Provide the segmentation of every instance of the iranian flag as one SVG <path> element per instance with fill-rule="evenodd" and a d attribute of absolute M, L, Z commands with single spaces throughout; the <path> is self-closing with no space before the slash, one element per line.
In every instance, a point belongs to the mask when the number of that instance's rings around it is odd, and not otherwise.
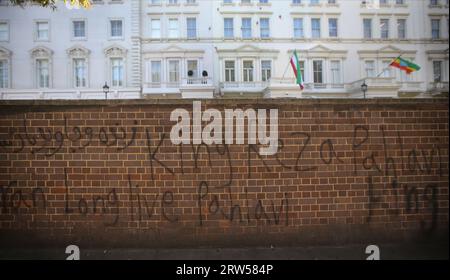
<path fill-rule="evenodd" d="M 302 91 L 304 88 L 304 83 L 303 78 L 301 72 L 300 66 L 297 53 L 295 49 L 294 52 L 294 53 L 291 57 L 290 63 L 296 77 L 296 83 L 299 84 L 299 85 Z"/>

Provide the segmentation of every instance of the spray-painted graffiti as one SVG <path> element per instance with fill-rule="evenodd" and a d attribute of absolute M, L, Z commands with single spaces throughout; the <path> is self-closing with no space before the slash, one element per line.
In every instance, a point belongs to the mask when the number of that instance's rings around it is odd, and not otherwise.
<path fill-rule="evenodd" d="M 47 127 L 41 127 L 37 128 L 37 133 L 30 135 L 27 123 L 27 119 L 23 118 L 21 131 L 22 129 L 23 133 L 19 133 L 17 128 L 13 127 L 10 128 L 9 139 L 4 140 L 0 140 L 0 148 L 3 152 L 22 153 L 27 145 L 30 147 L 29 153 L 36 154 L 42 153 L 47 157 L 51 157 L 63 149 L 64 144 L 70 144 L 70 152 L 74 153 L 84 149 L 89 146 L 94 139 L 98 140 L 102 146 L 115 146 L 118 151 L 124 150 L 135 142 L 137 127 L 131 127 L 131 131 L 127 133 L 126 129 L 117 123 L 113 126 L 105 127 L 104 125 L 96 130 L 92 127 L 88 126 L 82 128 L 78 126 L 68 127 L 68 119 L 64 116 L 64 128 L 54 129 Z M 17 139 L 13 144 L 12 139 Z M 136 121 L 133 123 L 136 125 Z"/>
<path fill-rule="evenodd" d="M 297 175 L 318 172 L 326 166 L 351 166 L 351 176 L 364 178 L 366 192 L 363 196 L 368 198 L 365 208 L 367 212 L 366 223 L 372 223 L 376 210 L 384 209 L 397 216 L 402 212 L 409 214 L 420 214 L 423 231 L 432 231 L 436 227 L 439 211 L 438 197 L 439 189 L 436 183 L 421 183 L 402 181 L 403 176 L 429 176 L 444 177 L 448 172 L 444 167 L 443 151 L 447 145 L 432 137 L 432 149 L 404 148 L 402 133 L 398 130 L 388 136 L 383 126 L 377 131 L 371 131 L 367 125 L 354 125 L 349 137 L 316 137 L 313 132 L 298 131 L 286 132 L 278 140 L 278 153 L 271 156 L 261 155 L 257 144 L 246 144 L 244 153 L 237 157 L 233 149 L 237 145 L 219 144 L 179 144 L 175 146 L 168 141 L 168 133 L 141 126 L 137 120 L 131 120 L 133 125 L 123 126 L 118 122 L 110 126 L 95 126 L 69 125 L 72 121 L 65 116 L 62 126 L 30 127 L 25 117 L 20 128 L 11 127 L 0 135 L 0 155 L 23 154 L 43 157 L 50 161 L 58 154 L 71 153 L 85 153 L 88 147 L 110 148 L 109 152 L 126 153 L 129 148 L 143 148 L 147 153 L 142 167 L 148 169 L 149 180 L 154 181 L 164 174 L 164 181 L 174 181 L 190 174 L 201 174 L 207 177 L 197 181 L 195 187 L 189 191 L 189 199 L 184 198 L 169 188 L 159 187 L 157 193 L 145 194 L 146 182 L 133 180 L 129 173 L 126 185 L 108 188 L 103 195 L 83 195 L 75 199 L 66 167 L 62 169 L 64 176 L 64 215 L 78 215 L 88 218 L 93 215 L 104 216 L 104 226 L 117 226 L 122 220 L 139 221 L 157 219 L 170 223 L 184 222 L 185 216 L 177 207 L 181 200 L 193 202 L 190 218 L 199 226 L 207 225 L 212 219 L 224 220 L 230 223 L 243 224 L 263 220 L 268 224 L 280 226 L 290 226 L 290 213 L 296 212 L 292 205 L 293 193 L 288 191 L 278 191 L 276 197 L 261 199 L 256 196 L 249 197 L 248 186 L 236 183 L 245 180 L 251 180 L 263 173 L 282 177 L 285 171 Z M 36 209 L 44 212 L 50 208 L 49 187 L 39 187 L 27 188 L 21 185 L 19 180 L 2 176 L 2 180 L 8 183 L 0 185 L 1 213 L 19 213 L 19 208 Z M 220 179 L 209 180 L 208 175 L 214 176 L 214 168 L 220 168 Z M 234 164 L 237 160 L 245 162 L 245 172 Z M 166 159 L 163 149 L 172 148 L 170 160 Z M 377 149 L 370 148 L 374 138 L 381 141 Z M 374 177 L 386 178 L 385 183 L 374 182 Z M 385 200 L 387 195 L 395 200 L 391 203 Z M 424 220 L 427 214 L 432 218 Z M 314 151 L 317 158 L 311 156 Z"/>

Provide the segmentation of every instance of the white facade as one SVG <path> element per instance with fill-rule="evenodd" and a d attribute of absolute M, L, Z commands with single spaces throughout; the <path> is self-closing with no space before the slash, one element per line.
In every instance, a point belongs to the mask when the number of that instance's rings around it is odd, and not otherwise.
<path fill-rule="evenodd" d="M 109 98 L 135 98 L 140 96 L 140 73 L 133 64 L 139 56 L 139 49 L 135 51 L 132 38 L 131 1 L 99 1 L 98 5 L 88 11 L 77 9 L 68 9 L 62 4 L 58 5 L 58 9 L 54 11 L 48 8 L 29 6 L 23 9 L 19 7 L 0 6 L 0 23 L 6 23 L 8 31 L 7 39 L 0 41 L 0 55 L 4 61 L 8 61 L 9 67 L 9 74 L 6 88 L 1 90 L 4 99 L 44 98 L 53 99 L 73 99 L 104 98 L 104 94 L 102 88 L 105 82 L 110 86 Z"/>
<path fill-rule="evenodd" d="M 449 65 L 448 60 L 448 0 L 181 0 L 96 0 L 91 10 L 68 10 L 62 4 L 55 13 L 49 9 L 30 7 L 25 9 L 0 5 L 0 70 L 3 77 L 0 83 L 0 98 L 8 99 L 25 98 L 104 98 L 102 87 L 106 81 L 110 88 L 109 98 L 154 98 L 301 97 L 362 97 L 361 85 L 364 81 L 368 86 L 367 97 L 432 96 L 448 92 Z M 421 66 L 420 71 L 407 75 L 395 68 L 389 67 L 383 72 L 389 62 L 399 55 Z M 305 88 L 301 93 L 288 62 L 295 49 L 298 54 L 305 82 Z M 42 71 L 49 71 L 48 82 L 42 78 Z M 121 32 L 117 31 L 117 22 L 121 22 Z"/>

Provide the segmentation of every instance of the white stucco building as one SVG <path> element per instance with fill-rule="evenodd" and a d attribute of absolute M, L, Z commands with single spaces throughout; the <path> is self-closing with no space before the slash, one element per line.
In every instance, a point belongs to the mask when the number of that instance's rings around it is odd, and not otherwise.
<path fill-rule="evenodd" d="M 50 99 L 71 98 L 75 99 L 96 98 L 104 98 L 102 88 L 106 81 L 110 88 L 109 98 L 135 98 L 139 96 L 140 88 L 139 43 L 134 40 L 133 36 L 137 37 L 139 31 L 132 28 L 132 12 L 131 1 L 95 1 L 99 2 L 91 10 L 87 11 L 80 9 L 67 9 L 62 2 L 56 11 L 46 8 L 31 6 L 24 8 L 0 5 L 0 56 L 2 68 L 0 85 L 3 99 L 11 99 L 46 98 Z"/>
<path fill-rule="evenodd" d="M 448 94 L 448 41 L 449 35 L 448 0 L 127 0 L 97 0 L 90 10 L 69 10 L 61 3 L 57 11 L 36 7 L 19 8 L 5 5 L 8 1 L 0 1 L 0 45 L 0 99 L 50 98 L 105 98 L 102 88 L 106 81 L 110 89 L 107 98 L 166 98 L 301 97 L 362 97 L 361 85 L 364 81 L 368 86 L 367 97 L 418 97 Z M 399 55 L 421 66 L 420 71 L 407 75 L 395 68 L 386 67 L 392 59 Z M 301 93 L 289 64 L 289 59 L 295 49 L 298 53 L 306 88 Z"/>

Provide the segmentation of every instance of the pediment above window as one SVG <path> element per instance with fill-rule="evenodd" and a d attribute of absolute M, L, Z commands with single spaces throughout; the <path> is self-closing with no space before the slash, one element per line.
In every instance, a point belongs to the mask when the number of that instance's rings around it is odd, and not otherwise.
<path fill-rule="evenodd" d="M 235 49 L 234 51 L 239 52 L 259 52 L 263 51 L 262 49 L 252 45 L 244 45 L 242 46 L 241 46 Z"/>
<path fill-rule="evenodd" d="M 329 48 L 322 45 L 316 45 L 318 46 L 314 46 L 314 47 L 309 49 L 309 50 L 306 51 L 308 52 L 317 52 L 328 53 L 333 51 L 333 50 Z"/>
<path fill-rule="evenodd" d="M 91 51 L 81 46 L 73 46 L 67 50 L 67 54 L 71 57 L 85 57 L 89 56 L 90 52 Z"/>
<path fill-rule="evenodd" d="M 152 57 L 164 57 L 185 58 L 199 58 L 203 57 L 204 53 L 204 50 L 200 49 L 186 49 L 178 46 L 172 45 L 171 45 L 166 48 L 155 50 L 144 51 L 144 56 L 149 58 Z"/>
<path fill-rule="evenodd" d="M 11 51 L 5 48 L 0 46 L 0 59 L 6 59 L 11 57 L 12 53 Z"/>
<path fill-rule="evenodd" d="M 31 50 L 30 51 L 31 56 L 34 58 L 49 58 L 53 55 L 53 51 L 46 47 L 41 46 L 37 46 L 39 47 L 36 47 Z"/>
<path fill-rule="evenodd" d="M 185 49 L 178 46 L 172 45 L 166 48 L 161 50 L 163 52 L 188 52 L 193 50 L 191 50 Z"/>
<path fill-rule="evenodd" d="M 126 56 L 127 52 L 128 51 L 124 48 L 118 45 L 114 45 L 109 47 L 104 50 L 105 55 L 109 57 L 122 57 Z"/>
<path fill-rule="evenodd" d="M 347 55 L 347 51 L 345 50 L 332 49 L 322 45 L 318 45 L 306 50 L 296 50 L 297 51 L 297 55 L 301 58 L 345 58 Z M 294 51 L 294 50 L 290 50 L 287 52 L 291 55 Z"/>
<path fill-rule="evenodd" d="M 428 57 L 429 60 L 438 59 L 448 60 L 449 58 L 449 48 L 442 50 L 432 50 L 426 51 L 426 53 Z"/>
<path fill-rule="evenodd" d="M 164 48 L 153 52 L 168 53 L 197 53 L 199 52 L 204 53 L 204 50 L 192 49 L 185 49 L 178 46 L 172 45 L 171 45 L 166 48 Z"/>
<path fill-rule="evenodd" d="M 264 49 L 251 45 L 246 44 L 234 49 L 218 49 L 217 52 L 219 56 L 226 57 L 224 56 L 245 57 L 251 56 L 258 57 L 275 57 L 279 54 L 279 50 L 268 49 Z"/>
<path fill-rule="evenodd" d="M 408 57 L 414 57 L 417 51 L 403 50 L 391 45 L 390 45 L 374 50 L 362 50 L 358 51 L 358 53 L 361 59 L 366 58 L 393 58 L 402 55 L 404 55 Z"/>

